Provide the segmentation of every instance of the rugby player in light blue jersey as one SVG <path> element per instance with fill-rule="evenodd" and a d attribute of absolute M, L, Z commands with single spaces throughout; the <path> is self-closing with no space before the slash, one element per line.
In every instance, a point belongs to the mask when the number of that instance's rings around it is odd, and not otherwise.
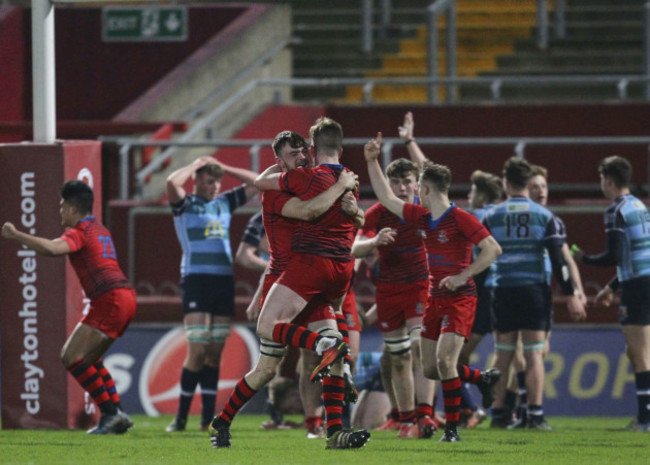
<path fill-rule="evenodd" d="M 554 274 L 566 296 L 570 315 L 584 315 L 584 307 L 574 290 L 569 271 L 561 250 L 565 240 L 563 228 L 551 212 L 530 199 L 527 184 L 532 174 L 531 165 L 522 158 L 511 157 L 505 164 L 503 174 L 507 200 L 487 213 L 483 223 L 502 247 L 503 253 L 497 260 L 494 272 L 494 297 L 493 308 L 495 319 L 495 368 L 506 374 L 515 352 L 517 339 L 520 333 L 524 346 L 524 355 L 527 363 L 526 378 L 529 397 L 528 416 L 528 427 L 546 430 L 551 428 L 544 418 L 542 406 L 544 375 L 543 352 L 546 336 L 551 321 L 550 292 L 544 264 L 544 253 L 548 251 Z M 507 377 L 501 377 L 495 388 L 495 401 L 492 406 L 492 427 L 505 427 L 510 423 L 504 405 Z"/>
<path fill-rule="evenodd" d="M 634 369 L 638 410 L 637 417 L 625 428 L 632 431 L 650 432 L 650 214 L 643 202 L 631 194 L 629 189 L 632 173 L 632 167 L 628 160 L 619 156 L 610 156 L 601 161 L 599 167 L 601 187 L 605 197 L 613 201 L 605 213 L 605 230 L 607 237 L 607 250 L 599 254 L 586 255 L 577 247 L 572 248 L 577 261 L 588 265 L 603 266 L 616 266 L 617 274 L 596 297 L 596 302 L 602 302 L 607 306 L 611 305 L 614 293 L 620 286 L 621 292 L 619 318 L 626 343 L 626 352 Z"/>
<path fill-rule="evenodd" d="M 513 360 L 513 366 L 517 375 L 510 378 L 506 398 L 506 406 L 510 397 L 514 400 L 518 398 L 518 404 L 516 410 L 516 421 L 509 427 L 516 428 L 527 427 L 527 392 L 525 376 L 526 365 L 523 353 L 523 345 L 519 337 L 516 350 Z M 543 206 L 547 206 L 548 198 L 548 172 L 545 167 L 538 165 L 532 165 L 532 176 L 528 182 L 529 197 L 535 202 Z M 575 291 L 584 306 L 588 305 L 584 292 L 581 278 L 578 267 L 566 242 L 562 245 L 562 254 L 567 263 Z M 550 286 L 552 274 L 552 268 L 549 255 L 545 253 L 546 280 Z M 549 350 L 550 330 L 547 334 L 543 356 L 545 357 Z M 586 318 L 586 314 L 571 315 L 575 321 Z M 564 232 L 564 225 L 560 218 L 556 218 Z M 551 300 L 548 305 L 552 305 Z"/>
<path fill-rule="evenodd" d="M 184 431 L 196 385 L 201 384 L 202 400 L 201 428 L 206 430 L 214 415 L 221 353 L 230 329 L 230 323 L 235 315 L 234 298 L 233 263 L 230 241 L 230 225 L 233 212 L 258 193 L 253 183 L 258 173 L 222 164 L 210 156 L 199 158 L 188 165 L 173 172 L 167 179 L 167 196 L 173 211 L 175 229 L 182 249 L 181 272 L 181 287 L 184 317 L 183 321 L 188 342 L 188 353 L 181 372 L 179 406 L 176 417 L 166 430 L 170 432 Z M 246 184 L 220 194 L 221 179 L 225 173 Z M 193 194 L 187 194 L 183 185 L 194 176 Z"/>

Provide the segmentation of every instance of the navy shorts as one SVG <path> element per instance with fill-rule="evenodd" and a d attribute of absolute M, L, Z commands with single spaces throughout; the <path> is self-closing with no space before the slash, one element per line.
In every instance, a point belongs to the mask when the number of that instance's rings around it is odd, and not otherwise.
<path fill-rule="evenodd" d="M 619 309 L 619 320 L 622 325 L 650 325 L 650 276 L 644 276 L 626 281 L 620 283 L 621 293 L 621 301 Z"/>
<path fill-rule="evenodd" d="M 546 283 L 532 285 L 512 287 L 497 287 L 494 291 L 493 309 L 495 330 L 501 333 L 505 333 L 519 330 L 550 331 L 552 313 L 550 289 Z"/>
<path fill-rule="evenodd" d="M 180 286 L 181 290 L 183 309 L 184 314 L 199 312 L 204 313 L 208 313 L 216 316 L 231 317 L 235 317 L 234 294 L 234 281 L 233 276 L 225 275 L 191 274 L 182 278 Z"/>
<path fill-rule="evenodd" d="M 471 331 L 473 334 L 477 334 L 483 336 L 492 332 L 494 328 L 493 322 L 492 307 L 493 294 L 494 288 L 491 287 L 482 286 L 476 290 L 478 295 L 475 320 Z"/>

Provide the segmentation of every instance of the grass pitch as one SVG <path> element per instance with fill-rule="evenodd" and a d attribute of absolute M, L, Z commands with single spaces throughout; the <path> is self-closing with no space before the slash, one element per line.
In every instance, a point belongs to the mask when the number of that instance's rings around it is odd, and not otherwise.
<path fill-rule="evenodd" d="M 187 432 L 168 434 L 163 430 L 173 419 L 169 416 L 154 418 L 136 414 L 134 428 L 123 436 L 90 436 L 81 431 L 35 430 L 0 430 L 0 464 L 107 464 L 111 465 L 170 464 L 282 465 L 405 464 L 425 463 L 430 464 L 588 464 L 629 465 L 650 463 L 650 434 L 621 431 L 630 419 L 626 418 L 585 417 L 577 418 L 551 417 L 549 421 L 555 429 L 550 432 L 526 430 L 510 431 L 489 429 L 487 422 L 472 430 L 460 430 L 461 443 L 439 443 L 440 433 L 428 440 L 398 439 L 395 432 L 373 432 L 367 447 L 356 450 L 324 450 L 324 440 L 307 440 L 303 430 L 263 431 L 259 425 L 267 416 L 239 415 L 232 427 L 232 449 L 212 449 L 206 432 L 197 431 L 198 418 L 189 418 Z M 297 422 L 300 417 L 290 417 Z"/>

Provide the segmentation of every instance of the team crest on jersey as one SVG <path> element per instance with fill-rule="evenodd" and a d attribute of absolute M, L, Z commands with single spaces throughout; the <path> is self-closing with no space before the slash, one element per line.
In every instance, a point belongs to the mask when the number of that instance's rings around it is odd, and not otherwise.
<path fill-rule="evenodd" d="M 424 310 L 424 304 L 421 302 L 417 302 L 416 305 L 416 314 L 420 315 L 423 314 Z"/>
<path fill-rule="evenodd" d="M 438 234 L 438 242 L 442 243 L 446 243 L 450 240 L 449 239 L 446 234 L 445 231 L 439 231 Z"/>

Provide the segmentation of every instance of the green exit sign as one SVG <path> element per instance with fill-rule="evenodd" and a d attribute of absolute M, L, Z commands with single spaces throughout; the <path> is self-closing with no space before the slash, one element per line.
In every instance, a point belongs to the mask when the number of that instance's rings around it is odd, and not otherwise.
<path fill-rule="evenodd" d="M 173 6 L 135 7 L 103 7 L 102 12 L 102 37 L 104 42 L 131 41 L 186 41 L 188 33 L 187 10 L 184 6 Z"/>

